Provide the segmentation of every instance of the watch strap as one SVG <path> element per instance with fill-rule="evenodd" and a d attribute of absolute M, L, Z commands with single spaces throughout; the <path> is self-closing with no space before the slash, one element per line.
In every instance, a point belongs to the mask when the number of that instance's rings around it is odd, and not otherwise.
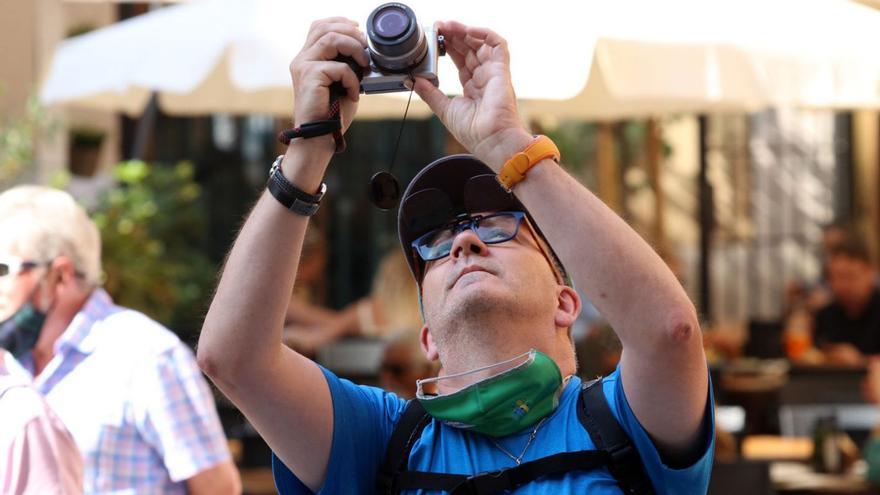
<path fill-rule="evenodd" d="M 312 216 L 317 212 L 321 201 L 326 191 L 326 185 L 323 181 L 317 194 L 310 194 L 298 188 L 285 178 L 281 169 L 281 162 L 283 159 L 283 154 L 275 160 L 270 170 L 269 178 L 267 182 L 267 189 L 272 196 L 287 209 L 300 215 L 307 216 Z"/>
<path fill-rule="evenodd" d="M 506 191 L 510 192 L 515 185 L 524 180 L 528 170 L 545 159 L 551 158 L 558 163 L 560 159 L 560 153 L 554 142 L 546 136 L 542 135 L 538 135 L 523 151 L 516 154 L 507 161 L 502 167 L 497 177 L 499 182 Z"/>

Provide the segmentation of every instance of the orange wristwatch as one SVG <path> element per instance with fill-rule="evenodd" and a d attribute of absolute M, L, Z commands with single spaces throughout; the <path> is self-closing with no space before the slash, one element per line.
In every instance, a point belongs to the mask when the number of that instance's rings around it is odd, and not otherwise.
<path fill-rule="evenodd" d="M 532 143 L 521 152 L 516 154 L 505 163 L 498 174 L 497 178 L 499 182 L 506 191 L 510 192 L 514 186 L 524 179 L 529 169 L 539 163 L 544 159 L 551 158 L 558 163 L 560 159 L 560 153 L 554 142 L 546 136 L 542 135 L 537 135 Z"/>

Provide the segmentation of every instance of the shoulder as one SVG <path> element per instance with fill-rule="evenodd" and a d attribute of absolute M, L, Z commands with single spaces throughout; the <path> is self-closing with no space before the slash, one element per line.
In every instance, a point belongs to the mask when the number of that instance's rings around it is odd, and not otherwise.
<path fill-rule="evenodd" d="M 118 311 L 114 311 L 95 323 L 89 338 L 95 338 L 93 344 L 96 351 L 104 353 L 111 352 L 127 357 L 139 357 L 150 356 L 155 357 L 173 350 L 188 348 L 175 334 L 158 322 L 135 310 L 119 307 Z"/>
<path fill-rule="evenodd" d="M 673 466 L 665 462 L 651 438 L 639 422 L 629 405 L 625 395 L 619 368 L 602 380 L 603 391 L 612 413 L 635 446 L 642 460 L 648 475 L 655 487 L 664 487 L 662 490 L 658 488 L 659 493 L 672 493 L 687 492 L 686 487 L 699 487 L 695 492 L 704 492 L 707 488 L 713 460 L 715 439 L 714 401 L 710 382 L 709 393 L 706 399 L 706 406 L 701 443 L 695 451 L 695 457 L 692 463 L 686 466 Z"/>
<path fill-rule="evenodd" d="M 42 395 L 30 386 L 17 378 L 6 375 L 0 377 L 0 415 L 3 419 L 2 430 L 3 436 L 21 432 L 29 423 L 50 419 L 51 413 Z"/>

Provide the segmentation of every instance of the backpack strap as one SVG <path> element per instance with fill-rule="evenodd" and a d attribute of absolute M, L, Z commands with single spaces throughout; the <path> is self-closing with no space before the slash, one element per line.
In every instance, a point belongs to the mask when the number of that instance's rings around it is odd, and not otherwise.
<path fill-rule="evenodd" d="M 631 495 L 654 495 L 653 486 L 645 471 L 637 450 L 612 414 L 602 390 L 602 380 L 598 379 L 583 386 L 577 407 L 578 418 L 598 450 L 564 452 L 527 462 L 517 466 L 497 471 L 469 475 L 412 471 L 408 469 L 409 456 L 414 445 L 431 419 L 418 401 L 412 400 L 408 402 L 390 437 L 383 462 L 377 473 L 377 494 L 396 494 L 405 489 L 439 490 L 448 492 L 452 495 L 491 495 L 515 488 L 542 477 L 563 474 L 570 471 L 596 469 L 606 465 L 623 491 Z"/>
<path fill-rule="evenodd" d="M 376 480 L 377 494 L 393 494 L 399 491 L 398 481 L 399 475 L 407 472 L 409 456 L 415 442 L 421 435 L 422 431 L 432 418 L 417 400 L 409 400 L 389 439 L 383 461 L 378 470 Z"/>
<path fill-rule="evenodd" d="M 471 476 L 466 475 L 410 471 L 400 473 L 396 487 L 400 490 L 408 489 L 441 490 L 448 492 L 452 495 L 491 495 L 514 489 L 542 477 L 558 475 L 577 470 L 589 470 L 601 467 L 607 464 L 609 460 L 608 453 L 594 450 L 587 451 L 564 452 L 523 463 L 516 466 L 495 471 L 481 473 Z"/>
<path fill-rule="evenodd" d="M 629 437 L 613 415 L 605 397 L 602 386 L 602 378 L 584 384 L 578 404 L 578 417 L 582 424 L 589 434 L 596 448 L 609 454 L 608 470 L 617 481 L 624 493 L 635 495 L 640 494 L 654 494 L 653 486 L 645 470 L 638 452 Z"/>

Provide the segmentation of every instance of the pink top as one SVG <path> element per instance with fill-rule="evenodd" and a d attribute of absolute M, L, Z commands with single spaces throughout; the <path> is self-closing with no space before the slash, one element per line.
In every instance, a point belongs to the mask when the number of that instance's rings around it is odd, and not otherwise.
<path fill-rule="evenodd" d="M 71 435 L 40 394 L 30 386 L 26 378 L 11 373 L 9 368 L 14 368 L 14 364 L 7 367 L 6 360 L 13 360 L 8 353 L 0 349 L 0 437 L 0 494 L 81 494 L 83 489 L 83 459 Z"/>

